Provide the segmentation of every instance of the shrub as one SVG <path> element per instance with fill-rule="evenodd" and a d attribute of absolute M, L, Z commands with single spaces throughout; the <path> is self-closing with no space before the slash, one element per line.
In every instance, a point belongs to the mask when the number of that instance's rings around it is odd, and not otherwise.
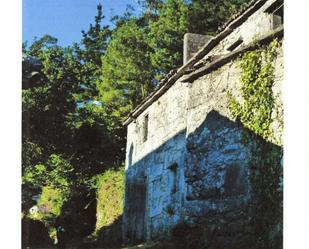
<path fill-rule="evenodd" d="M 124 170 L 123 168 L 117 171 L 113 170 L 109 170 L 102 174 L 97 177 L 97 216 L 96 231 L 98 231 L 102 228 L 110 225 L 114 222 L 122 215 L 123 211 L 124 189 Z"/>

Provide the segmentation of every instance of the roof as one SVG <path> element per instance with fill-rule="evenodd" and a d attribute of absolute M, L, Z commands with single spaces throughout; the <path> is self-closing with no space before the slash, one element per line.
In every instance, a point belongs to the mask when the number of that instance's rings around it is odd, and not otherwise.
<path fill-rule="evenodd" d="M 130 124 L 136 118 L 147 108 L 155 101 L 167 91 L 178 79 L 187 74 L 194 74 L 195 69 L 194 65 L 212 50 L 221 41 L 231 33 L 251 16 L 255 12 L 265 4 L 269 0 L 253 0 L 245 7 L 247 8 L 242 9 L 228 21 L 218 29 L 218 33 L 211 39 L 191 58 L 183 65 L 177 70 L 173 70 L 168 73 L 159 83 L 156 89 L 152 92 L 130 113 L 128 118 L 124 122 L 123 124 L 126 125 Z M 277 31 L 276 35 L 283 35 L 283 31 Z M 218 63 L 215 65 L 221 64 L 217 62 L 222 60 L 222 58 L 215 61 L 212 64 L 216 62 Z M 282 0 L 278 0 L 275 2 L 282 2 Z M 201 74 L 201 69 L 197 71 Z"/>

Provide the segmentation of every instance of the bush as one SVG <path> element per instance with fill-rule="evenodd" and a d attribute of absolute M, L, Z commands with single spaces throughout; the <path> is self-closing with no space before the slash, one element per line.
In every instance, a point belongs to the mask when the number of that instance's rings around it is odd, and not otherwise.
<path fill-rule="evenodd" d="M 45 209 L 46 210 L 46 214 L 53 216 L 59 216 L 61 212 L 61 209 L 64 203 L 67 198 L 67 192 L 64 192 L 58 189 L 50 187 L 43 187 L 42 193 L 38 204 L 42 209 L 43 213 Z"/>
<path fill-rule="evenodd" d="M 37 211 L 28 215 L 30 219 L 42 222 L 45 226 L 48 231 L 50 238 L 55 239 L 56 237 L 54 225 L 56 219 L 61 213 L 62 208 L 65 201 L 67 200 L 68 196 L 68 191 L 61 190 L 52 187 L 46 186 L 47 187 L 43 187 L 41 195 L 37 205 Z"/>
<path fill-rule="evenodd" d="M 122 215 L 123 211 L 124 189 L 124 170 L 123 168 L 117 171 L 113 170 L 108 170 L 103 174 L 97 177 L 97 216 L 96 231 L 98 231 L 102 228 L 110 225 L 114 222 Z"/>

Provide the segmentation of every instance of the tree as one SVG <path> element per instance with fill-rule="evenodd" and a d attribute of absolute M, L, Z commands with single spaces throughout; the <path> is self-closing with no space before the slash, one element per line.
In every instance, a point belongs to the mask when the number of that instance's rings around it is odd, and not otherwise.
<path fill-rule="evenodd" d="M 170 70 L 181 66 L 182 62 L 183 36 L 188 31 L 189 23 L 188 17 L 189 11 L 187 4 L 182 0 L 167 0 L 165 4 L 159 9 L 159 16 L 157 21 L 151 21 L 150 24 L 149 40 L 149 44 L 152 50 L 151 57 L 151 62 L 155 70 L 156 74 L 156 79 L 160 79 L 163 75 L 167 74 Z"/>
<path fill-rule="evenodd" d="M 101 99 L 103 103 L 109 110 L 113 110 L 111 114 L 122 119 L 149 93 L 152 88 L 153 71 L 151 66 L 149 52 L 149 47 L 146 41 L 146 34 L 145 29 L 138 27 L 136 19 L 131 19 L 131 20 L 116 28 L 113 32 L 112 38 L 107 49 L 106 55 L 102 57 L 102 77 L 98 83 Z"/>
<path fill-rule="evenodd" d="M 41 62 L 43 67 L 41 71 L 42 77 L 42 82 L 40 86 L 24 90 L 23 91 L 23 138 L 27 138 L 49 152 L 64 151 L 70 144 L 70 130 L 67 124 L 68 119 L 74 111 L 76 106 L 74 96 L 74 94 L 80 92 L 79 83 L 75 73 L 78 68 L 78 63 L 72 59 L 69 49 L 65 49 L 55 45 L 49 47 L 44 44 L 40 42 L 41 46 L 40 50 L 36 45 L 34 52 L 30 46 L 29 55 L 36 55 Z"/>
<path fill-rule="evenodd" d="M 102 6 L 98 5 L 94 22 L 87 31 L 82 31 L 82 40 L 71 47 L 62 47 L 57 44 L 57 38 L 47 35 L 34 41 L 30 46 L 23 44 L 23 52 L 30 60 L 24 63 L 23 72 L 23 82 L 35 69 L 39 76 L 39 80 L 23 88 L 22 97 L 23 153 L 22 162 L 23 184 L 23 206 L 26 211 L 33 203 L 30 197 L 45 190 L 47 199 L 60 189 L 66 189 L 66 197 L 73 196 L 74 201 L 63 202 L 67 199 L 60 197 L 62 203 L 76 209 L 76 203 L 80 201 L 78 209 L 82 209 L 90 199 L 81 199 L 79 195 L 87 195 L 91 190 L 90 181 L 97 175 L 108 169 L 122 167 L 124 160 L 126 131 L 122 124 L 128 113 L 142 101 L 153 89 L 160 78 L 172 69 L 179 67 L 182 63 L 183 37 L 186 32 L 202 33 L 215 31 L 220 24 L 245 0 L 235 0 L 231 1 L 195 0 L 188 2 L 184 0 L 141 0 L 145 10 L 139 17 L 135 17 L 130 9 L 125 14 L 114 18 L 115 26 L 113 30 L 102 24 L 104 19 Z M 40 62 L 38 68 L 30 64 L 26 66 L 31 60 Z"/>
<path fill-rule="evenodd" d="M 45 163 L 37 163 L 34 167 L 30 167 L 26 168 L 24 174 L 23 179 L 24 183 L 29 183 L 36 187 L 49 186 L 54 188 L 59 189 L 64 192 L 68 192 L 70 187 L 72 183 L 72 179 L 71 175 L 73 168 L 69 161 L 60 156 L 61 155 L 52 154 Z"/>
<path fill-rule="evenodd" d="M 32 196 L 40 193 L 45 185 L 59 185 L 60 190 L 64 188 L 63 183 L 71 181 L 71 175 L 61 176 L 60 172 L 65 172 L 64 165 L 72 165 L 59 154 L 64 154 L 64 158 L 68 157 L 68 149 L 72 147 L 72 137 L 69 126 L 67 124 L 69 116 L 74 112 L 75 108 L 74 92 L 78 92 L 78 86 L 74 72 L 77 68 L 70 54 L 70 50 L 61 47 L 57 45 L 57 39 L 50 36 L 45 36 L 37 40 L 28 48 L 24 47 L 24 54 L 40 62 L 40 67 L 39 71 L 40 79 L 40 84 L 32 85 L 22 91 L 22 162 L 23 184 L 22 189 L 23 209 L 26 213 L 30 206 L 34 204 L 32 200 Z M 52 163 L 56 163 L 55 158 L 68 163 L 58 164 L 58 171 L 51 170 Z M 29 71 L 23 69 L 23 80 L 27 75 Z"/>
<path fill-rule="evenodd" d="M 90 25 L 88 32 L 83 31 L 83 37 L 80 44 L 76 43 L 71 47 L 62 47 L 57 44 L 57 39 L 47 35 L 35 40 L 29 47 L 24 43 L 23 50 L 25 55 L 40 62 L 40 73 L 41 79 L 39 85 L 35 85 L 23 90 L 23 103 L 22 107 L 23 113 L 23 176 L 27 171 L 28 179 L 24 184 L 23 190 L 29 191 L 36 194 L 45 185 L 44 181 L 37 181 L 36 187 L 31 191 L 33 182 L 29 181 L 29 172 L 38 171 L 40 176 L 45 175 L 45 170 L 39 170 L 38 165 L 47 165 L 51 155 L 61 156 L 67 160 L 73 168 L 70 176 L 72 183 L 72 188 L 88 183 L 93 176 L 109 167 L 113 167 L 123 159 L 122 151 L 119 147 L 123 148 L 124 135 L 117 128 L 111 129 L 112 121 L 107 120 L 108 116 L 104 113 L 101 104 L 95 100 L 97 96 L 96 80 L 100 74 L 101 66 L 101 57 L 105 52 L 110 36 L 108 26 L 101 27 L 101 23 L 103 19 L 102 6 L 99 5 L 94 25 Z M 29 70 L 23 70 L 23 78 L 27 75 Z"/>
<path fill-rule="evenodd" d="M 105 54 L 108 44 L 110 40 L 111 32 L 108 25 L 103 26 L 102 23 L 104 18 L 102 5 L 99 4 L 97 7 L 97 14 L 95 17 L 95 21 L 93 26 L 92 23 L 87 31 L 82 30 L 82 38 L 80 44 L 74 43 L 73 50 L 76 55 L 76 59 L 81 62 L 81 67 L 79 73 L 82 84 L 83 90 L 83 94 L 79 96 L 79 101 L 85 101 L 96 98 L 98 94 L 96 86 L 96 80 L 100 77 L 101 71 L 100 71 L 102 63 L 101 60 L 101 56 Z"/>
<path fill-rule="evenodd" d="M 189 12 L 190 26 L 189 28 L 191 33 L 208 34 L 214 34 L 221 25 L 225 22 L 234 14 L 246 3 L 250 0 L 192 0 L 189 8 Z"/>
<path fill-rule="evenodd" d="M 125 132 L 124 128 L 114 121 L 106 112 L 105 108 L 88 103 L 84 105 L 83 108 L 78 109 L 72 126 L 74 136 L 73 140 L 74 148 L 74 152 L 71 161 L 75 166 L 76 173 L 80 175 L 81 180 L 88 181 L 95 175 L 103 172 L 109 168 L 116 168 L 121 166 L 124 159 L 125 136 Z"/>
<path fill-rule="evenodd" d="M 94 25 L 90 24 L 90 26 L 87 32 L 82 31 L 83 38 L 82 36 L 81 44 L 83 48 L 81 50 L 81 59 L 86 63 L 90 63 L 94 68 L 99 69 L 101 64 L 101 57 L 105 52 L 107 48 L 111 32 L 108 25 L 102 26 L 102 22 L 104 18 L 102 5 L 100 3 L 97 7 L 97 14 L 95 17 L 95 21 Z"/>
<path fill-rule="evenodd" d="M 159 11 L 163 4 L 163 0 L 138 0 L 138 4 L 142 7 L 143 11 L 143 14 L 141 19 L 144 19 L 148 24 L 149 22 L 150 21 L 157 21 L 159 15 Z"/>

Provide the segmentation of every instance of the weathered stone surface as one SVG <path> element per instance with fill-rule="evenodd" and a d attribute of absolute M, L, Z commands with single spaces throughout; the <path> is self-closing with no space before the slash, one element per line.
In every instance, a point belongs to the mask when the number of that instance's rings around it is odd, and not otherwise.
<path fill-rule="evenodd" d="M 184 41 L 183 60 L 183 64 L 185 64 L 194 54 L 198 52 L 198 50 L 208 42 L 212 37 L 212 36 L 207 35 L 203 35 L 190 33 L 186 33 L 184 37 Z"/>
<path fill-rule="evenodd" d="M 244 41 L 241 45 L 246 45 L 253 41 L 258 37 L 270 31 L 275 28 L 273 23 L 274 19 L 272 15 L 264 11 L 276 0 L 270 0 L 265 3 L 265 5 L 254 13 L 241 25 L 235 29 L 215 47 L 213 48 L 211 52 L 206 55 L 205 58 L 218 54 L 222 55 L 231 52 L 227 49 L 240 38 Z"/>
<path fill-rule="evenodd" d="M 248 183 L 248 161 L 250 157 L 250 148 L 243 145 L 242 140 L 244 133 L 243 129 L 233 122 L 212 110 L 208 115 L 202 125 L 193 133 L 188 136 L 187 141 L 187 151 L 185 157 L 185 173 L 186 181 L 190 187 L 187 193 L 191 196 L 187 199 L 191 200 L 195 199 L 199 200 L 220 199 L 224 197 L 249 194 Z M 191 205 L 188 202 L 188 209 L 191 209 Z"/>
<path fill-rule="evenodd" d="M 180 152 L 184 151 L 185 132 L 183 131 L 167 141 L 158 148 L 133 165 L 128 168 L 126 172 L 126 188 L 125 205 L 129 207 L 124 213 L 124 223 L 130 224 L 127 230 L 130 231 L 128 236 L 136 240 L 148 237 L 148 238 L 159 237 L 163 234 L 167 234 L 170 232 L 171 224 L 174 225 L 180 220 L 183 195 L 182 191 L 184 182 L 183 171 L 184 154 Z M 138 195 L 134 191 L 130 194 L 130 187 L 127 185 L 133 184 L 135 187 L 137 179 L 144 179 L 145 191 Z M 140 231 L 140 227 L 143 227 L 143 231 Z M 144 215 L 146 211 L 147 216 Z"/>
<path fill-rule="evenodd" d="M 239 82 L 241 72 L 236 59 L 203 76 L 190 83 L 184 82 L 180 79 L 132 122 L 128 126 L 126 172 L 126 188 L 124 217 L 123 221 L 125 234 L 129 234 L 130 239 L 150 239 L 170 235 L 174 226 L 179 223 L 186 222 L 191 225 L 199 224 L 205 239 L 203 243 L 208 248 L 243 248 L 249 248 L 254 236 L 253 230 L 248 209 L 253 200 L 250 179 L 252 173 L 250 164 L 256 149 L 253 135 L 232 117 L 229 109 L 230 95 L 242 104 L 243 100 Z M 276 0 L 268 0 L 263 7 L 256 12 L 224 39 L 206 56 L 219 55 L 229 53 L 226 49 L 237 39 L 241 36 L 245 45 L 251 42 L 257 37 L 272 29 L 271 15 L 263 10 Z M 273 137 L 269 138 L 269 143 L 282 146 L 282 118 L 283 112 L 281 87 L 283 79 L 283 57 L 281 47 L 277 57 L 274 62 L 275 70 L 274 84 L 272 90 L 275 97 L 275 105 L 272 115 Z M 145 115 L 149 116 L 147 141 L 143 141 L 143 128 Z M 135 185 L 140 185 L 138 193 L 134 193 Z"/>

